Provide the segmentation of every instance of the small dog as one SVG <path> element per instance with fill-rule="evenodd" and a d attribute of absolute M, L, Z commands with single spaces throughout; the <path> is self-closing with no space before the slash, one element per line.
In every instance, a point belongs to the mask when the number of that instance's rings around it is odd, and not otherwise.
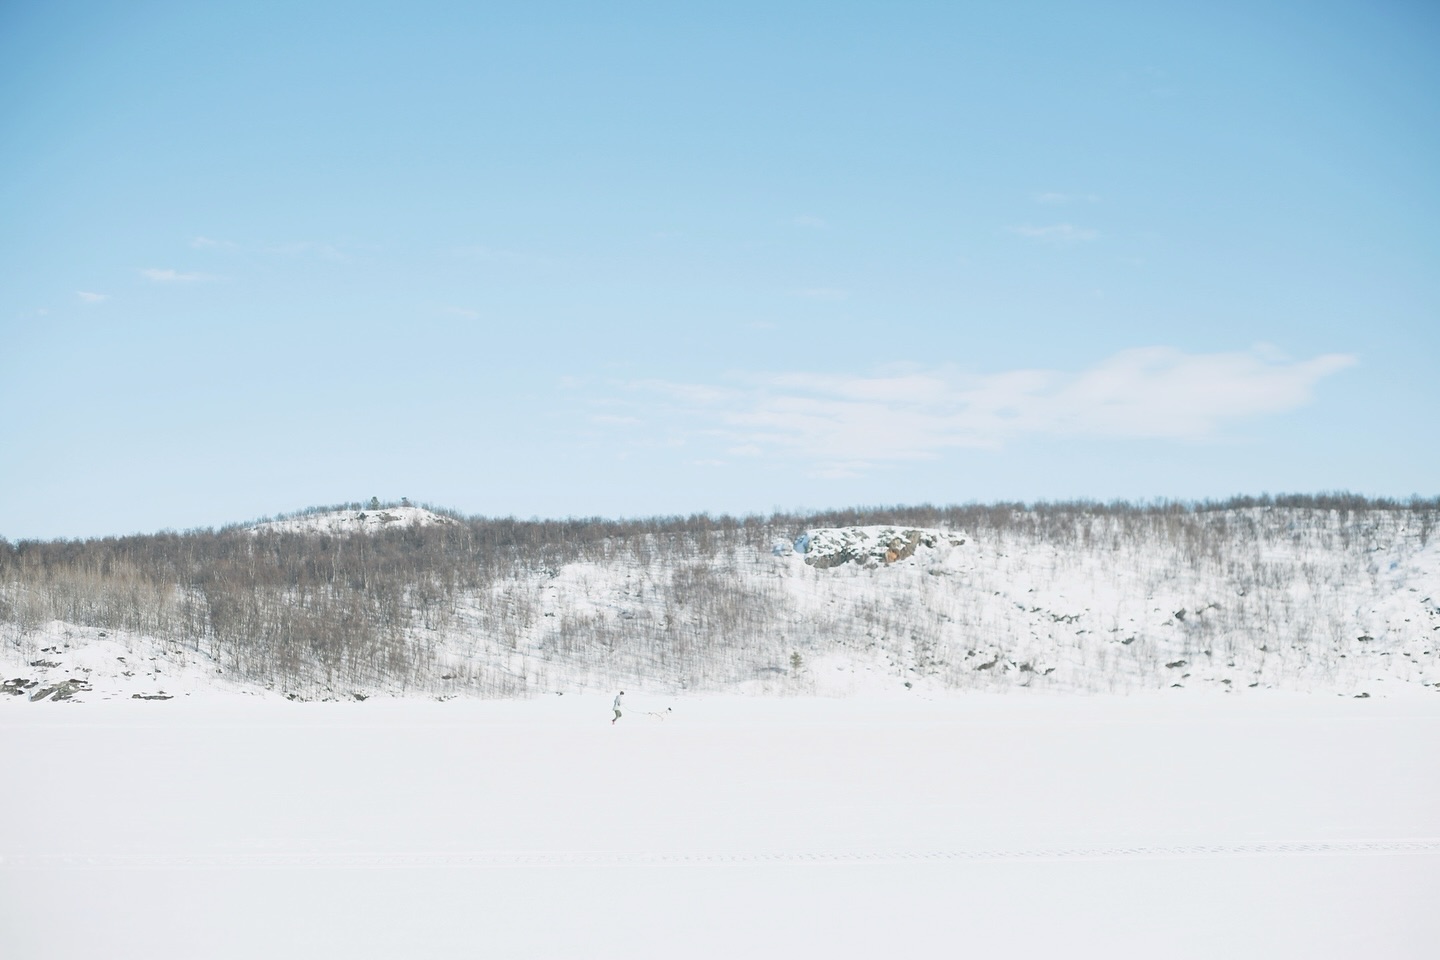
<path fill-rule="evenodd" d="M 645 711 L 643 715 L 663 721 L 673 712 L 672 708 L 668 707 L 663 711 Z"/>

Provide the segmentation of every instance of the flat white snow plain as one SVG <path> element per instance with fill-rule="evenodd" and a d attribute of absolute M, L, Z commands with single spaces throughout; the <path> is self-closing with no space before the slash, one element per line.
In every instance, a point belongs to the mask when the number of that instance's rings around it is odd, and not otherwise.
<path fill-rule="evenodd" d="M 1274 692 L 1240 697 L 1191 690 L 1120 697 L 982 693 L 944 699 L 675 697 L 632 688 L 620 723 L 610 724 L 609 694 L 585 693 L 518 701 L 290 702 L 214 692 L 169 701 L 51 702 L 0 707 L 0 955 L 11 958 L 726 957 L 1433 957 L 1440 942 L 1440 703 L 1432 693 L 1367 699 Z"/>

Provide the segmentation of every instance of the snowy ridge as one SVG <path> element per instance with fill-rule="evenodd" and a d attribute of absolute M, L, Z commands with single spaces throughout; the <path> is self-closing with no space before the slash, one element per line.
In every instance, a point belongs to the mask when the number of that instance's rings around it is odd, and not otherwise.
<path fill-rule="evenodd" d="M 1017 518 L 977 529 L 884 525 L 809 528 L 788 537 L 713 535 L 707 544 L 651 534 L 597 543 L 569 559 L 503 565 L 479 586 L 446 594 L 432 578 L 385 601 L 396 625 L 368 633 L 314 618 L 286 621 L 313 595 L 329 604 L 335 584 L 280 595 L 254 614 L 259 629 L 279 636 L 272 648 L 246 646 L 251 635 L 185 634 L 185 624 L 211 624 L 232 595 L 212 599 L 172 587 L 149 600 L 172 632 L 100 627 L 63 614 L 96 608 L 97 580 L 80 578 L 64 604 L 58 586 L 12 586 L 0 599 L 41 622 L 0 622 L 0 702 L 173 696 L 209 691 L 331 700 L 395 696 L 509 698 L 622 687 L 668 693 L 729 692 L 748 695 L 937 697 L 966 692 L 1024 690 L 1097 693 L 1285 690 L 1357 698 L 1440 693 L 1440 540 L 1403 511 L 1336 512 L 1254 508 L 1178 517 L 1163 515 Z M 360 520 L 346 511 L 293 519 L 285 530 L 323 532 L 332 524 L 462 523 L 419 508 L 394 521 Z M 145 600 L 124 582 L 105 602 L 122 613 Z M 377 589 L 352 576 L 360 601 Z M 255 649 L 286 657 L 284 673 Z"/>
<path fill-rule="evenodd" d="M 309 514 L 254 524 L 249 529 L 254 532 L 344 535 L 361 532 L 374 532 L 382 529 L 455 524 L 456 520 L 421 507 L 403 506 L 372 509 L 348 509 Z"/>

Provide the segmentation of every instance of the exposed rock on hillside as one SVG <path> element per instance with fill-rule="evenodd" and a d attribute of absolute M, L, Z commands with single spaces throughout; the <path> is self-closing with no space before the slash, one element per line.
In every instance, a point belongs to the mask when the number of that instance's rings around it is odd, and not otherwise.
<path fill-rule="evenodd" d="M 826 569 L 852 562 L 867 566 L 893 563 L 909 558 L 920 548 L 934 548 L 942 537 L 938 531 L 885 526 L 814 529 L 797 540 L 796 551 L 803 554 L 806 564 L 819 569 Z"/>
<path fill-rule="evenodd" d="M 31 701 L 40 701 L 48 698 L 58 701 L 71 698 L 77 693 L 90 690 L 91 686 L 87 681 L 72 679 L 67 679 L 58 683 L 44 687 L 29 696 Z"/>

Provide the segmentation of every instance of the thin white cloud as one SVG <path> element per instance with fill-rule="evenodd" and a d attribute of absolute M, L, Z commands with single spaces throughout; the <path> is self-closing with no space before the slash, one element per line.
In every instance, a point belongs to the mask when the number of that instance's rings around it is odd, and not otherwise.
<path fill-rule="evenodd" d="M 142 275 L 153 282 L 166 283 L 186 283 L 205 282 L 215 280 L 214 276 L 202 273 L 190 272 L 182 272 L 167 268 L 148 268 L 140 271 Z"/>
<path fill-rule="evenodd" d="M 685 436 L 717 440 L 729 456 L 776 456 L 808 462 L 816 476 L 857 476 L 879 464 L 929 459 L 956 447 L 998 447 L 1029 435 L 1190 441 L 1220 438 L 1230 423 L 1284 413 L 1311 403 L 1317 383 L 1357 362 L 1351 355 L 1331 354 L 1300 361 L 1277 356 L 1268 348 L 1232 353 L 1188 354 L 1166 346 L 1125 350 L 1077 372 L 1028 368 L 974 376 L 949 368 L 903 368 L 866 376 L 797 372 L 738 378 L 725 386 L 644 381 L 626 385 L 638 415 Z"/>
<path fill-rule="evenodd" d="M 734 395 L 734 389 L 707 385 L 686 384 L 652 380 L 641 380 L 626 384 L 627 388 L 634 392 L 647 392 L 660 394 L 675 402 L 691 404 L 699 406 L 716 405 L 728 402 Z"/>
<path fill-rule="evenodd" d="M 1097 240 L 1100 236 L 1099 232 L 1088 228 L 1078 227 L 1068 223 L 1038 226 L 1028 225 L 1011 226 L 1009 232 L 1036 241 L 1053 244 L 1070 244 Z"/>
<path fill-rule="evenodd" d="M 349 259 L 348 255 L 336 246 L 328 243 L 312 241 L 292 241 L 275 245 L 268 248 L 269 252 L 293 257 L 312 256 L 332 262 L 344 262 Z"/>
<path fill-rule="evenodd" d="M 507 267 L 532 267 L 551 268 L 557 265 L 557 261 L 549 257 L 518 250 L 481 244 L 474 244 L 450 248 L 449 255 L 457 259 L 480 264 Z M 663 237 L 674 237 L 680 234 L 664 233 Z M 661 233 L 655 237 L 662 237 Z"/>
<path fill-rule="evenodd" d="M 1080 194 L 1057 192 L 1043 192 L 1033 195 L 1033 200 L 1037 203 L 1048 205 L 1060 205 L 1076 203 L 1098 203 L 1100 199 L 1098 195 L 1092 193 Z"/>
<path fill-rule="evenodd" d="M 849 298 L 849 291 L 841 288 L 819 287 L 815 288 L 804 288 L 795 290 L 794 295 L 803 299 L 832 302 L 842 301 Z"/>
<path fill-rule="evenodd" d="M 442 313 L 458 317 L 469 320 L 478 320 L 481 315 L 479 311 L 468 308 L 450 305 L 445 305 L 440 308 Z"/>
<path fill-rule="evenodd" d="M 109 299 L 109 295 L 105 294 L 87 291 L 77 291 L 76 295 L 84 304 L 99 304 Z"/>
<path fill-rule="evenodd" d="M 196 236 L 190 241 L 190 246 L 195 249 L 219 249 L 232 250 L 237 248 L 237 244 L 229 241 L 215 239 L 203 236 Z"/>
<path fill-rule="evenodd" d="M 522 252 L 510 249 L 479 244 L 454 248 L 452 252 L 454 256 L 463 259 L 480 262 L 510 263 L 525 262 L 532 262 L 538 259 Z M 667 237 L 676 234 L 662 233 L 656 235 Z"/>
<path fill-rule="evenodd" d="M 515 257 L 514 252 L 485 245 L 475 244 L 455 248 L 451 251 L 454 256 L 464 259 L 479 261 L 508 260 Z"/>

